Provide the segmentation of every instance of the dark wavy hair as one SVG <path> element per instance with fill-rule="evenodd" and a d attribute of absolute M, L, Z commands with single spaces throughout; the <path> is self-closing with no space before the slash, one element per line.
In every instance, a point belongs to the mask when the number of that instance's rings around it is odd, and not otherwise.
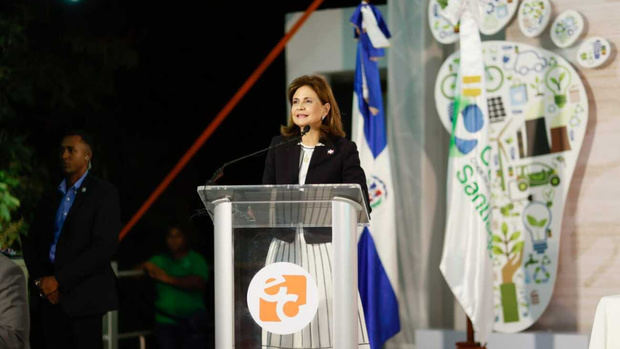
<path fill-rule="evenodd" d="M 320 129 L 321 137 L 324 138 L 328 136 L 336 136 L 345 137 L 345 133 L 342 124 L 341 113 L 329 84 L 324 77 L 317 75 L 304 75 L 295 79 L 289 84 L 287 94 L 288 101 L 292 104 L 292 100 L 295 93 L 300 87 L 307 86 L 311 88 L 318 96 L 321 104 L 330 103 L 330 109 L 327 115 L 323 120 Z M 300 130 L 298 126 L 294 124 L 293 119 L 292 112 L 289 112 L 288 120 L 286 125 L 281 126 L 280 131 L 283 136 L 288 137 L 299 136 Z"/>

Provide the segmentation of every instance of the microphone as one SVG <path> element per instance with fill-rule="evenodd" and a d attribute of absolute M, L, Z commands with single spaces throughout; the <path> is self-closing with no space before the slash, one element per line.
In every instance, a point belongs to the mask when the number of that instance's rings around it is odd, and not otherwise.
<path fill-rule="evenodd" d="M 206 185 L 213 185 L 224 175 L 223 170 L 228 166 L 243 160 L 260 154 L 279 147 L 291 143 L 300 141 L 303 136 L 307 134 L 310 130 L 310 126 L 306 125 L 302 130 L 300 136 L 291 139 L 286 141 L 254 152 L 232 160 L 225 163 L 219 168 L 215 171 L 211 177 L 207 182 Z"/>

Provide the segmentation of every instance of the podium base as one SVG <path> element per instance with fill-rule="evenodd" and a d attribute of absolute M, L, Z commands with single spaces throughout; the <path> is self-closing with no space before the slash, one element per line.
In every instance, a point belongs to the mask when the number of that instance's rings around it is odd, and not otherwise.
<path fill-rule="evenodd" d="M 456 349 L 486 349 L 486 347 L 482 346 L 481 346 L 479 342 L 457 342 L 456 345 Z"/>

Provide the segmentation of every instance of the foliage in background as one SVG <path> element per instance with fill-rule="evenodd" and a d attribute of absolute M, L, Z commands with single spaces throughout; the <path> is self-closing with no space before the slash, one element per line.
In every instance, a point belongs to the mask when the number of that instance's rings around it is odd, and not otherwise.
<path fill-rule="evenodd" d="M 32 149 L 25 143 L 25 134 L 17 130 L 16 125 L 18 115 L 14 106 L 14 100 L 30 96 L 26 88 L 20 84 L 15 84 L 15 69 L 19 67 L 19 57 L 26 47 L 26 40 L 24 31 L 26 19 L 23 11 L 21 16 L 9 11 L 1 11 L 0 16 L 0 250 L 7 252 L 11 255 L 20 250 L 19 243 L 19 234 L 27 231 L 28 225 L 22 210 L 32 208 L 33 197 L 38 194 L 35 181 L 30 181 L 32 165 Z"/>
<path fill-rule="evenodd" d="M 0 233 L 0 250 L 8 250 L 10 247 L 15 246 L 15 242 L 18 241 L 19 234 L 24 224 L 23 218 L 14 222 L 11 218 L 11 213 L 17 209 L 20 204 L 19 200 L 10 193 L 9 188 L 17 187 L 17 180 L 13 178 L 8 177 L 6 171 L 0 171 Z"/>
<path fill-rule="evenodd" d="M 88 13 L 87 3 L 82 8 L 69 6 L 66 2 L 17 0 L 0 4 L 0 249 L 12 248 L 19 252 L 19 234 L 26 233 L 33 216 L 35 206 L 52 174 L 57 174 L 57 154 L 54 150 L 63 131 L 70 128 L 98 129 L 105 126 L 106 115 L 114 112 L 118 69 L 127 69 L 137 64 L 137 55 L 129 38 L 99 31 L 82 12 Z M 105 159 L 95 148 L 96 159 Z M 105 170 L 104 160 L 98 165 Z"/>

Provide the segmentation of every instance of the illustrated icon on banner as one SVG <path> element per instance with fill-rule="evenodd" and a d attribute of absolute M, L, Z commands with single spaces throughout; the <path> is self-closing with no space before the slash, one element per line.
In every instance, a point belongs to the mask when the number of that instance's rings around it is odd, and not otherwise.
<path fill-rule="evenodd" d="M 561 48 L 565 48 L 574 44 L 579 38 L 583 32 L 584 28 L 584 20 L 580 13 L 574 10 L 566 10 L 557 16 L 551 27 L 551 41 L 557 46 Z"/>
<path fill-rule="evenodd" d="M 523 35 L 527 37 L 535 37 L 539 35 L 544 31 L 550 20 L 552 10 L 550 0 L 525 0 L 521 2 L 518 13 L 518 21 L 519 27 Z"/>
<path fill-rule="evenodd" d="M 517 10 L 518 4 L 518 0 L 488 0 L 486 1 L 480 1 L 480 8 L 482 15 L 482 22 L 480 26 L 480 33 L 487 35 L 494 35 L 507 25 Z"/>
<path fill-rule="evenodd" d="M 611 54 L 611 46 L 608 40 L 601 37 L 594 37 L 584 40 L 583 42 L 579 47 L 577 54 L 577 60 L 580 65 L 585 68 L 596 68 L 601 66 L 607 62 Z"/>
<path fill-rule="evenodd" d="M 458 24 L 454 25 L 441 14 L 441 6 L 437 0 L 430 0 L 428 10 L 428 20 L 431 32 L 437 41 L 443 44 L 451 44 L 457 41 L 459 37 L 459 29 Z"/>

